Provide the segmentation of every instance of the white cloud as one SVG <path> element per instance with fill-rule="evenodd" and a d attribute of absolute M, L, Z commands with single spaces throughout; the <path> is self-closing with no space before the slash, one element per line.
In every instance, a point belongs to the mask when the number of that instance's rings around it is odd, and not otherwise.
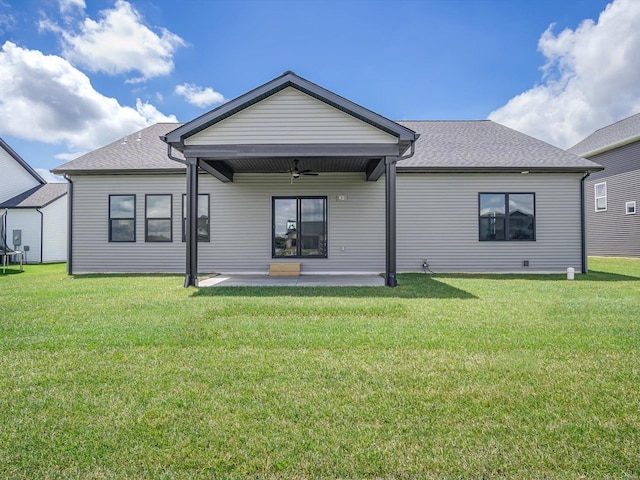
<path fill-rule="evenodd" d="M 186 45 L 185 41 L 177 35 L 165 29 L 160 29 L 160 35 L 154 32 L 144 24 L 141 15 L 131 4 L 124 0 L 116 0 L 114 8 L 101 11 L 99 21 L 87 17 L 79 26 L 79 31 L 75 33 L 65 30 L 49 20 L 44 20 L 39 23 L 40 28 L 58 33 L 62 37 L 63 57 L 75 65 L 83 67 L 92 72 L 102 72 L 112 75 L 133 72 L 140 72 L 141 76 L 127 80 L 131 83 L 137 83 L 154 77 L 166 75 L 174 71 L 173 55 L 177 48 Z M 80 0 L 66 0 L 67 3 L 78 4 Z"/>
<path fill-rule="evenodd" d="M 640 2 L 636 0 L 615 0 L 601 13 L 597 22 L 585 20 L 575 30 L 567 29 L 555 35 L 552 24 L 539 39 L 538 49 L 546 57 L 541 83 L 513 98 L 506 104 L 490 114 L 489 118 L 563 148 L 570 147 L 595 130 L 627 116 L 640 112 L 640 71 L 637 60 L 637 54 L 640 50 Z"/>
<path fill-rule="evenodd" d="M 63 58 L 52 55 L 45 55 L 40 51 L 21 48 L 10 42 L 5 42 L 0 51 L 0 134 L 6 134 L 25 139 L 54 144 L 64 144 L 71 150 L 91 150 L 158 121 L 178 121 L 173 115 L 167 116 L 161 113 L 151 104 L 137 100 L 135 108 L 120 105 L 116 99 L 104 96 L 95 90 L 85 74 L 76 69 Z"/>
<path fill-rule="evenodd" d="M 225 99 L 221 93 L 215 91 L 210 87 L 205 88 L 192 84 L 185 83 L 182 85 L 175 86 L 175 93 L 184 97 L 187 101 L 189 103 L 202 108 L 215 104 L 225 102 Z"/>
<path fill-rule="evenodd" d="M 84 0 L 59 0 L 59 6 L 60 12 L 65 13 L 71 11 L 76 8 L 83 11 L 86 9 L 86 4 Z"/>
<path fill-rule="evenodd" d="M 67 152 L 61 153 L 54 155 L 54 158 L 67 162 L 75 159 L 89 152 L 85 151 L 79 151 L 77 152 Z"/>
<path fill-rule="evenodd" d="M 36 172 L 48 183 L 66 183 L 66 181 L 63 177 L 56 175 L 55 175 L 48 170 L 40 168 L 35 168 Z"/>

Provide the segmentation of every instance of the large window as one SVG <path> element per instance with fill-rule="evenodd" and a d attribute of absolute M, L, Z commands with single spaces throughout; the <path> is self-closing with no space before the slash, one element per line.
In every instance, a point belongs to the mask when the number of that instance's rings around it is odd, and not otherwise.
<path fill-rule="evenodd" d="M 109 242 L 136 242 L 135 231 L 135 213 L 136 195 L 109 195 Z"/>
<path fill-rule="evenodd" d="M 595 203 L 595 211 L 607 211 L 607 186 L 606 182 L 601 182 L 603 183 L 598 183 L 594 185 Z"/>
<path fill-rule="evenodd" d="M 209 198 L 209 194 L 198 194 L 198 201 L 197 224 L 197 237 L 199 242 L 210 242 L 210 237 L 209 204 L 210 206 Z M 182 241 L 186 241 L 186 219 L 187 215 L 186 200 L 186 195 L 183 194 L 182 199 Z"/>
<path fill-rule="evenodd" d="M 146 195 L 145 208 L 145 242 L 172 242 L 172 194 L 150 194 Z"/>
<path fill-rule="evenodd" d="M 479 193 L 479 241 L 535 241 L 535 194 L 531 193 Z"/>
<path fill-rule="evenodd" d="M 273 240 L 272 253 L 273 257 L 327 257 L 327 220 L 326 197 L 274 197 L 272 207 L 272 222 Z"/>

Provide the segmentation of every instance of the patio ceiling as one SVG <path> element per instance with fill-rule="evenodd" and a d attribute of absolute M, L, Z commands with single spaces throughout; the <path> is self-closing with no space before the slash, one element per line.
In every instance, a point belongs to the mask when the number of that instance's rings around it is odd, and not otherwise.
<path fill-rule="evenodd" d="M 294 159 L 299 159 L 299 169 L 310 169 L 315 172 L 366 172 L 369 162 L 373 161 L 377 163 L 382 158 L 349 157 L 349 158 L 290 157 L 284 158 L 281 157 L 277 158 L 253 158 L 226 160 L 213 160 L 201 159 L 205 162 L 212 166 L 221 164 L 225 166 L 234 173 L 286 173 L 292 168 Z"/>

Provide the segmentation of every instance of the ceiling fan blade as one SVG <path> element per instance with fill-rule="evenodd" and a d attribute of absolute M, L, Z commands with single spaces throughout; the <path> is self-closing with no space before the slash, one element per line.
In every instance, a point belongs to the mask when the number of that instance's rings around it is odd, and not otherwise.
<path fill-rule="evenodd" d="M 304 174 L 305 174 L 312 171 L 311 169 L 304 169 L 302 170 L 301 170 L 297 173 Z"/>
<path fill-rule="evenodd" d="M 307 171 L 309 172 L 299 172 L 304 175 L 318 176 L 320 174 L 316 172 Z"/>

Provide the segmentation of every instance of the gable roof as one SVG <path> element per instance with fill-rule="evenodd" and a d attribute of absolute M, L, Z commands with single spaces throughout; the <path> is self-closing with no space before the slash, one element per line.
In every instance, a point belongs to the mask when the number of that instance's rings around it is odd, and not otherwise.
<path fill-rule="evenodd" d="M 27 162 L 23 159 L 0 137 L 0 148 L 2 148 L 21 166 L 37 181 L 41 184 L 45 184 L 46 182 Z"/>
<path fill-rule="evenodd" d="M 484 171 L 488 170 L 503 171 L 570 171 L 583 172 L 587 170 L 603 170 L 600 165 L 490 120 L 476 121 L 401 121 L 400 123 L 419 133 L 420 137 L 416 143 L 414 157 L 398 162 L 398 171 Z"/>
<path fill-rule="evenodd" d="M 315 84 L 297 75 L 293 72 L 288 71 L 280 76 L 238 97 L 183 125 L 166 135 L 163 140 L 180 150 L 184 149 L 185 139 L 263 100 L 288 87 L 296 89 L 350 115 L 398 138 L 398 143 L 407 145 L 416 138 L 415 133 L 408 128 L 403 126 Z"/>
<path fill-rule="evenodd" d="M 185 170 L 186 166 L 171 160 L 167 156 L 167 145 L 161 141 L 160 137 L 180 126 L 180 123 L 157 123 L 79 157 L 55 168 L 52 172 L 57 174 L 68 173 L 96 173 L 112 171 L 122 171 L 131 173 L 152 171 L 181 172 Z M 174 150 L 173 155 L 182 159 L 182 154 Z"/>
<path fill-rule="evenodd" d="M 0 209 L 7 208 L 42 208 L 68 193 L 68 183 L 46 183 L 37 186 L 10 199 L 0 203 Z"/>
<path fill-rule="evenodd" d="M 636 141 L 640 141 L 640 113 L 639 113 L 602 128 L 596 131 L 566 151 L 585 157 L 589 157 Z"/>

